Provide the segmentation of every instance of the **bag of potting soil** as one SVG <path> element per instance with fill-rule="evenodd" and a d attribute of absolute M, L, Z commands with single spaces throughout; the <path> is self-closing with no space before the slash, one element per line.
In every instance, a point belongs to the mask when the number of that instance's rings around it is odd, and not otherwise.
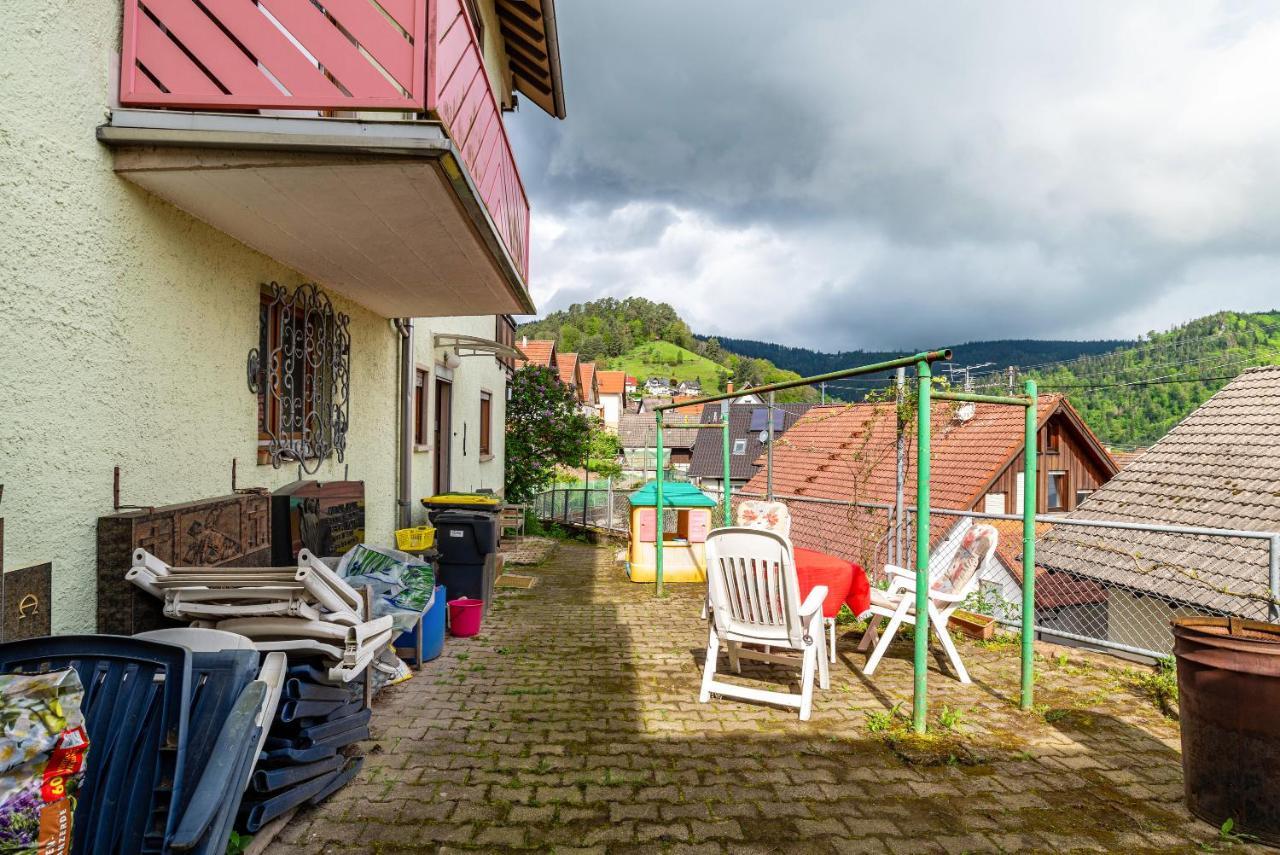
<path fill-rule="evenodd" d="M 0 674 L 0 853 L 8 855 L 65 855 L 70 852 L 76 795 L 81 782 L 88 745 L 81 708 L 83 691 L 77 672 L 70 668 L 37 675 Z"/>
<path fill-rule="evenodd" d="M 339 562 L 336 572 L 355 588 L 370 586 L 374 592 L 374 616 L 392 615 L 395 628 L 404 631 L 412 629 L 423 612 L 431 606 L 435 588 L 435 575 L 432 566 L 415 556 L 397 550 L 359 544 L 346 553 Z"/>

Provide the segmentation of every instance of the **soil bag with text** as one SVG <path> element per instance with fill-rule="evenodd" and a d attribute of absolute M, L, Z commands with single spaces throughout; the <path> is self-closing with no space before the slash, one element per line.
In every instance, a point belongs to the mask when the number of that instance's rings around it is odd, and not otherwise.
<path fill-rule="evenodd" d="M 70 852 L 77 790 L 82 780 L 88 744 L 81 707 L 84 692 L 76 671 L 70 668 L 37 675 L 15 674 L 0 675 L 0 855 L 63 855 Z"/>

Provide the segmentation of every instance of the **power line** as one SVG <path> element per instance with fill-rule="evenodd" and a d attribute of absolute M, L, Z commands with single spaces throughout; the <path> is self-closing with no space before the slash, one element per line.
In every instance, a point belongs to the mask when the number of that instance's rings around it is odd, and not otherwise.
<path fill-rule="evenodd" d="M 1141 358 L 1149 355 L 1157 351 L 1186 346 L 1222 337 L 1231 333 L 1232 329 L 1221 329 L 1214 332 L 1193 336 L 1186 336 L 1173 341 L 1156 341 L 1140 342 L 1128 347 L 1121 347 L 1111 351 L 1093 354 L 1086 354 L 1070 359 L 1031 364 L 1017 367 L 1019 371 L 1039 370 L 1044 373 L 1055 368 L 1093 360 L 1101 361 L 1122 353 Z M 1280 321 L 1268 322 L 1259 320 L 1254 323 L 1252 329 L 1270 332 L 1280 331 Z M 992 372 L 992 376 L 998 376 L 1000 372 Z M 1157 368 L 1167 366 L 1161 363 Z"/>
<path fill-rule="evenodd" d="M 1169 378 L 1106 384 L 1068 384 L 1048 386 L 1044 387 L 1044 391 L 1081 390 L 1095 390 L 1181 383 L 1215 382 L 1220 380 L 1225 381 L 1233 380 L 1237 375 L 1232 375 L 1173 379 Z"/>

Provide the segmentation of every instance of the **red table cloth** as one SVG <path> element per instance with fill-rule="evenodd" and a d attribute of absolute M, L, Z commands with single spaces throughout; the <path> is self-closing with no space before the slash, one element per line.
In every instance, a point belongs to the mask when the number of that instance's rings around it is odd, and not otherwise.
<path fill-rule="evenodd" d="M 793 547 L 801 599 L 803 600 L 814 587 L 822 584 L 829 589 L 823 605 L 823 617 L 836 617 L 842 605 L 847 604 L 855 616 L 862 616 L 870 609 L 870 585 L 864 570 L 860 566 L 828 554 L 800 547 Z"/>

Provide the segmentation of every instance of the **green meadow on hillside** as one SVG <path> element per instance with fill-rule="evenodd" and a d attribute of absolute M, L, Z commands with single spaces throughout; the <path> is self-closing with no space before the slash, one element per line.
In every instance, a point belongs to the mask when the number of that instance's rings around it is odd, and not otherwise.
<path fill-rule="evenodd" d="M 664 341 L 651 341 L 636 346 L 622 355 L 605 360 L 607 369 L 625 371 L 642 383 L 651 376 L 674 378 L 680 381 L 699 380 L 705 394 L 723 391 L 723 379 L 728 373 L 724 367 L 707 358 L 674 344 Z"/>

